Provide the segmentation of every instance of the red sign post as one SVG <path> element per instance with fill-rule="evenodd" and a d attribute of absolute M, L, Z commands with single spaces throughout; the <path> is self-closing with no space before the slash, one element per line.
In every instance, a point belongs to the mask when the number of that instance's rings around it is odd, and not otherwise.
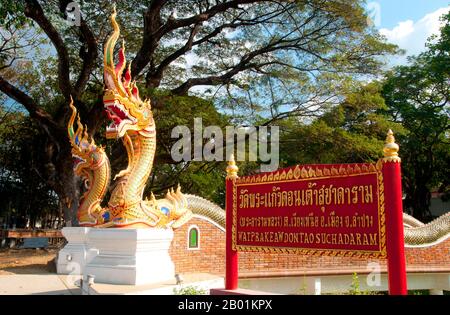
<path fill-rule="evenodd" d="M 406 265 L 404 247 L 403 213 L 402 198 L 401 169 L 401 161 L 397 153 L 399 148 L 395 141 L 392 131 L 389 130 L 384 149 L 384 157 L 381 161 L 383 174 L 385 181 L 386 190 L 385 194 L 387 229 L 387 241 L 389 293 L 393 295 L 407 295 Z"/>
<path fill-rule="evenodd" d="M 232 160 L 227 168 L 226 197 L 226 290 L 238 289 L 238 251 L 255 251 L 337 256 L 380 257 L 388 257 L 389 289 L 391 294 L 406 294 L 406 276 L 403 235 L 400 165 L 397 154 L 398 148 L 390 131 L 385 148 L 385 158 L 375 164 L 369 163 L 333 165 L 311 165 L 297 166 L 273 172 L 238 178 L 236 166 Z"/>
<path fill-rule="evenodd" d="M 234 157 L 232 154 L 229 164 L 227 168 L 226 187 L 226 255 L 226 267 L 225 288 L 228 290 L 234 290 L 238 288 L 238 254 L 236 250 L 232 246 L 232 238 L 233 238 L 231 226 L 232 226 L 233 218 L 232 212 L 233 206 L 233 195 L 227 192 L 233 191 L 233 187 L 235 186 L 235 182 L 238 177 L 237 175 L 238 169 L 234 161 Z"/>

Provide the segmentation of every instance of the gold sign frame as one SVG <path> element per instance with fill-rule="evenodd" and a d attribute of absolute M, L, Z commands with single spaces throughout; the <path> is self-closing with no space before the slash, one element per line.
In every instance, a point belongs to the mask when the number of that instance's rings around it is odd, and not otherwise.
<path fill-rule="evenodd" d="M 281 170 L 271 173 L 237 178 L 233 180 L 232 227 L 232 250 L 269 253 L 277 253 L 319 256 L 346 257 L 375 258 L 387 258 L 386 241 L 386 228 L 384 187 L 383 176 L 381 169 L 382 165 L 379 161 L 378 163 L 350 164 L 333 165 L 307 166 L 302 166 L 298 165 L 287 170 Z M 380 238 L 380 251 L 318 249 L 287 247 L 255 246 L 247 246 L 237 245 L 237 187 L 242 186 L 286 182 L 304 181 L 314 179 L 321 179 L 354 176 L 376 174 L 377 178 L 378 206 L 378 219 Z"/>

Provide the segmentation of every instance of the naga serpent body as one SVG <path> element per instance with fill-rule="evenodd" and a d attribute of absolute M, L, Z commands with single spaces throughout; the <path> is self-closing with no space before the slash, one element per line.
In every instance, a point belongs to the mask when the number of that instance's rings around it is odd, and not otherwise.
<path fill-rule="evenodd" d="M 103 99 L 105 108 L 111 122 L 106 131 L 106 138 L 111 139 L 121 139 L 127 151 L 129 165 L 114 178 L 115 182 L 107 207 L 102 208 L 100 204 L 105 196 L 110 180 L 110 163 L 102 147 L 97 146 L 93 140 L 88 141 L 87 130 L 80 122 L 79 116 L 77 121 L 78 129 L 74 131 L 73 126 L 77 112 L 71 102 L 72 114 L 68 127 L 74 161 L 74 173 L 85 179 L 86 191 L 81 200 L 78 212 L 80 226 L 105 227 L 130 227 L 177 228 L 189 221 L 194 214 L 206 217 L 225 229 L 225 211 L 212 202 L 197 196 L 182 193 L 180 187 L 175 191 L 170 189 L 164 199 L 156 199 L 152 194 L 145 199 L 143 194 L 146 183 L 151 173 L 156 150 L 156 130 L 149 100 L 142 101 L 139 96 L 139 92 L 135 82 L 131 82 L 130 63 L 124 75 L 126 64 L 124 45 L 119 51 L 119 63 L 115 65 L 113 55 L 116 42 L 120 34 L 119 26 L 115 20 L 116 12 L 111 15 L 111 21 L 114 31 L 107 41 L 104 53 L 104 77 L 106 89 Z M 450 212 L 428 224 L 424 224 L 404 213 L 405 241 L 406 246 L 428 246 L 442 241 L 450 236 Z"/>
<path fill-rule="evenodd" d="M 127 151 L 128 159 L 128 167 L 115 176 L 115 185 L 112 191 L 107 207 L 102 208 L 100 204 L 104 197 L 110 182 L 110 166 L 108 158 L 103 149 L 95 144 L 94 139 L 89 143 L 87 139 L 87 128 L 82 126 L 78 117 L 78 128 L 75 132 L 73 126 L 77 112 L 72 101 L 71 106 L 73 112 L 68 127 L 69 136 L 72 146 L 72 154 L 74 158 L 74 173 L 85 180 L 86 191 L 82 197 L 78 211 L 79 226 L 106 227 L 130 227 L 134 228 L 145 227 L 177 228 L 189 220 L 197 210 L 210 218 L 219 218 L 218 213 L 223 211 L 219 206 L 204 208 L 205 202 L 212 205 L 202 198 L 191 195 L 185 196 L 181 191 L 180 187 L 175 191 L 171 188 L 163 199 L 156 199 L 152 194 L 144 200 L 143 193 L 147 180 L 151 174 L 156 148 L 156 132 L 150 102 L 141 100 L 135 82 L 131 82 L 130 65 L 123 76 L 126 64 L 124 45 L 119 51 L 119 63 L 115 65 L 113 56 L 115 45 L 120 34 L 120 30 L 115 18 L 115 10 L 111 17 L 113 32 L 106 42 L 104 54 L 104 76 L 106 89 L 103 99 L 106 112 L 111 120 L 111 124 L 107 127 L 106 134 L 107 139 L 121 139 Z"/>
<path fill-rule="evenodd" d="M 403 216 L 405 245 L 412 247 L 422 247 L 429 246 L 440 243 L 450 237 L 450 213 L 447 213 L 437 218 L 429 223 L 425 224 L 408 215 L 404 213 Z"/>
<path fill-rule="evenodd" d="M 68 126 L 68 132 L 72 148 L 72 155 L 74 159 L 74 173 L 79 176 L 84 178 L 86 190 L 80 200 L 80 204 L 78 209 L 77 216 L 79 224 L 85 226 L 91 226 L 97 224 L 99 217 L 103 210 L 100 205 L 107 191 L 110 180 L 110 165 L 109 160 L 102 147 L 97 146 L 93 140 L 88 141 L 87 128 L 82 126 L 79 116 L 77 118 L 77 129 L 75 132 L 73 126 L 77 113 L 76 109 L 73 105 L 73 101 L 71 101 L 72 114 Z"/>

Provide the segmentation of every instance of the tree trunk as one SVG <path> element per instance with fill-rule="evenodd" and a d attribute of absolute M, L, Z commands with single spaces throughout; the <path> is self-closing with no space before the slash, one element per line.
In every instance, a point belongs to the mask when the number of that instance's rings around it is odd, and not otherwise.
<path fill-rule="evenodd" d="M 431 194 L 429 190 L 426 185 L 420 184 L 415 187 L 414 191 L 410 195 L 410 204 L 413 211 L 413 216 L 419 220 L 423 222 L 427 222 L 431 219 L 430 204 L 431 198 Z"/>
<path fill-rule="evenodd" d="M 62 138 L 58 144 L 52 143 L 48 143 L 46 147 L 47 164 L 46 165 L 46 173 L 50 187 L 55 191 L 58 196 L 60 213 L 64 215 L 65 226 L 78 226 L 77 212 L 80 194 L 80 179 L 74 175 L 73 168 L 73 160 L 71 152 L 71 147 L 68 139 Z"/>
<path fill-rule="evenodd" d="M 79 203 L 80 193 L 80 180 L 73 174 L 72 165 L 72 157 L 70 157 L 69 163 L 62 163 L 63 167 L 60 171 L 61 181 L 62 185 L 61 185 L 58 193 L 66 226 L 78 226 L 77 212 Z"/>

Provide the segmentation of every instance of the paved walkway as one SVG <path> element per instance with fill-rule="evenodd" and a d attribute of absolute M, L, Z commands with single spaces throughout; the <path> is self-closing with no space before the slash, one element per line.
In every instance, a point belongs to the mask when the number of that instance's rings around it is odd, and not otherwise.
<path fill-rule="evenodd" d="M 79 295 L 82 293 L 80 288 L 75 285 L 79 283 L 79 276 L 60 275 L 48 273 L 49 274 L 16 274 L 0 275 L 0 295 Z M 85 287 L 85 294 L 96 295 L 101 295 L 105 294 L 109 295 L 124 294 L 139 295 L 143 294 L 158 295 L 174 294 L 174 290 L 187 286 L 194 286 L 195 288 L 202 289 L 208 292 L 210 288 L 224 288 L 224 278 L 215 275 L 200 273 L 187 273 L 182 275 L 183 283 L 181 286 L 176 284 L 175 280 L 162 283 L 145 285 L 118 285 L 94 283 L 91 288 Z"/>
<path fill-rule="evenodd" d="M 39 274 L 35 275 L 25 274 L 14 274 L 12 275 L 0 275 L 0 295 L 77 295 L 81 294 L 81 290 L 73 284 L 74 281 L 67 276 L 52 274 Z"/>
<path fill-rule="evenodd" d="M 183 280 L 181 285 L 177 285 L 175 280 L 155 284 L 139 285 L 119 285 L 95 283 L 90 289 L 89 294 L 94 295 L 174 295 L 175 290 L 179 290 L 184 287 L 192 287 L 203 290 L 205 292 L 209 292 L 209 289 L 214 288 L 224 288 L 224 278 L 219 276 L 205 273 L 186 273 L 181 275 Z"/>

